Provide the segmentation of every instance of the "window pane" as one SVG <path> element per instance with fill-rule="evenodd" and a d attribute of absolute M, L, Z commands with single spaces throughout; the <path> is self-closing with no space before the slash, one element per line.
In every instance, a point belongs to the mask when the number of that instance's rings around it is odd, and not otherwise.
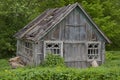
<path fill-rule="evenodd" d="M 61 55 L 61 43 L 57 42 L 53 42 L 55 41 L 51 42 L 45 42 L 46 47 L 45 50 L 46 53 L 44 54 L 48 53 L 57 54 L 57 55 Z"/>
<path fill-rule="evenodd" d="M 98 48 L 99 50 L 98 46 L 99 48 L 99 43 L 88 43 L 88 59 L 98 59 L 99 55 L 98 56 L 99 51 Z"/>

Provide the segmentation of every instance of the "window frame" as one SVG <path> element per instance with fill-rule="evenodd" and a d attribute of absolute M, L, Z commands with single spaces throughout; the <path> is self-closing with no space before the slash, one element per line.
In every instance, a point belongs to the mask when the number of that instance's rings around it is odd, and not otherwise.
<path fill-rule="evenodd" d="M 23 52 L 25 56 L 28 56 L 33 57 L 33 46 L 32 42 L 26 41 L 21 41 L 20 48 L 22 49 L 20 51 L 22 54 Z"/>
<path fill-rule="evenodd" d="M 93 60 L 101 61 L 101 53 L 100 52 L 101 52 L 101 42 L 100 41 L 92 42 L 92 41 L 87 42 L 87 61 L 93 61 Z M 88 47 L 89 44 L 98 44 L 97 50 L 98 50 L 98 58 L 97 59 L 92 58 L 92 59 L 89 59 L 89 57 L 88 57 L 88 50 L 89 50 L 89 47 Z M 93 48 L 93 50 L 95 50 L 95 47 Z M 94 55 L 92 54 L 92 55 Z M 92 48 L 91 49 L 92 49 Z M 95 54 L 95 53 L 94 53 Z"/>
<path fill-rule="evenodd" d="M 49 43 L 54 43 L 52 44 L 56 43 L 60 44 L 60 56 L 63 57 L 63 41 L 44 41 L 44 59 L 46 55 L 46 48 L 47 50 L 46 44 Z M 57 55 L 56 53 L 55 55 Z"/>

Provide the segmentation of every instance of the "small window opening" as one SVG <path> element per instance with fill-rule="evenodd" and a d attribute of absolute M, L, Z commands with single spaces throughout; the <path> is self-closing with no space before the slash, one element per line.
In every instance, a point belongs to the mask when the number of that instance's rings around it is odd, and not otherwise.
<path fill-rule="evenodd" d="M 43 48 L 45 48 L 44 52 L 46 53 L 44 54 L 50 53 L 58 55 L 61 55 L 62 57 L 62 42 L 51 41 L 49 42 L 45 41 L 45 46 L 47 46 Z"/>
<path fill-rule="evenodd" d="M 97 43 L 88 43 L 88 58 L 89 60 L 94 59 L 98 59 L 100 55 L 99 54 L 99 45 L 101 44 Z"/>
<path fill-rule="evenodd" d="M 32 52 L 33 53 L 32 47 L 32 43 L 28 42 L 23 42 L 24 54 L 26 54 L 28 56 L 32 57 L 33 56 Z"/>

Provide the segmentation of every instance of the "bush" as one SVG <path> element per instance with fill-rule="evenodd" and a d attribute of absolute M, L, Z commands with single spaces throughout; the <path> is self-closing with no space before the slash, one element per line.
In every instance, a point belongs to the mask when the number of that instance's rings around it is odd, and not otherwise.
<path fill-rule="evenodd" d="M 0 71 L 6 70 L 11 68 L 9 64 L 8 59 L 0 59 Z"/>
<path fill-rule="evenodd" d="M 110 68 L 115 66 L 120 67 L 120 51 L 107 51 L 106 54 L 106 60 L 104 64 L 102 66 L 109 68 L 110 66 Z"/>
<path fill-rule="evenodd" d="M 5 70 L 5 71 L 0 73 L 0 80 L 120 80 L 120 69 L 119 67 L 109 68 L 110 69 L 102 67 L 98 68 L 94 68 L 82 69 L 64 68 L 60 67 L 52 68 L 43 68 L 37 67 L 39 68 L 25 69 L 9 70 Z"/>
<path fill-rule="evenodd" d="M 106 60 L 112 60 L 113 56 L 113 54 L 109 52 L 107 52 L 106 55 Z"/>
<path fill-rule="evenodd" d="M 106 60 L 120 60 L 120 51 L 107 51 L 106 56 Z"/>
<path fill-rule="evenodd" d="M 50 53 L 46 55 L 45 59 L 42 64 L 43 66 L 50 67 L 63 66 L 65 66 L 64 61 L 64 60 L 61 56 L 53 54 L 50 54 Z"/>
<path fill-rule="evenodd" d="M 70 68 L 63 67 L 59 66 L 53 65 L 53 61 L 55 56 L 59 57 L 61 61 L 61 57 L 56 55 L 50 54 L 47 55 L 45 59 L 46 63 L 45 61 L 45 66 L 46 66 L 48 67 L 43 68 L 44 67 L 37 67 L 33 68 L 29 67 L 21 68 L 13 70 L 10 70 L 8 65 L 6 64 L 8 63 L 7 60 L 0 60 L 2 65 L 1 64 L 0 80 L 120 80 L 120 58 L 118 58 L 120 52 L 106 52 L 111 55 L 113 56 L 111 57 L 112 56 L 108 57 L 108 59 L 107 64 L 105 64 L 102 66 L 95 68 L 80 69 Z M 54 64 L 58 64 L 59 60 L 57 63 Z M 52 66 L 56 66 L 54 67 L 52 67 Z M 51 66 L 51 67 L 50 67 L 48 66 Z M 62 59 L 63 61 L 63 58 Z M 64 61 L 63 62 L 64 64 Z"/>

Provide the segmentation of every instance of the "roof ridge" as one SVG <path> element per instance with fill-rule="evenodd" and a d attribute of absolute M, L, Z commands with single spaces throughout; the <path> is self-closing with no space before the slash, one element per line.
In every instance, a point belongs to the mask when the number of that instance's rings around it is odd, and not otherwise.
<path fill-rule="evenodd" d="M 108 36 L 105 36 L 99 28 L 94 22 L 91 18 L 87 13 L 77 1 L 76 3 L 67 5 L 68 6 L 64 6 L 59 8 L 54 8 L 45 10 L 42 14 L 33 20 L 27 25 L 17 33 L 15 35 L 16 38 L 23 38 L 23 37 L 27 39 L 33 40 L 34 41 L 38 40 L 42 38 L 51 30 L 60 22 L 74 9 L 77 7 L 81 8 L 80 9 L 90 22 L 96 29 L 105 40 L 109 43 L 110 43 L 110 40 L 106 37 Z M 31 36 L 32 32 L 33 34 L 32 29 L 35 31 L 37 31 L 37 33 L 35 32 L 33 36 Z M 41 29 L 40 28 L 44 30 L 42 32 L 37 30 Z"/>

